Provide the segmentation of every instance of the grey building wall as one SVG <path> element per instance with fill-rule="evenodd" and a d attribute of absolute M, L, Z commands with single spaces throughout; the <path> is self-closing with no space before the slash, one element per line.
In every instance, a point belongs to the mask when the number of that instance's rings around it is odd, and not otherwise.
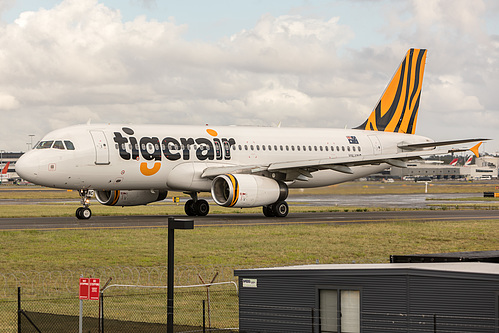
<path fill-rule="evenodd" d="M 445 264 L 399 264 L 373 265 L 377 268 L 368 268 L 369 265 L 321 265 L 323 269 L 311 269 L 304 266 L 300 269 L 280 269 L 242 270 L 234 272 L 240 279 L 240 332 L 320 332 L 319 307 L 319 289 L 326 289 L 360 290 L 361 332 L 401 331 L 433 331 L 435 313 L 438 329 L 456 332 L 495 332 L 498 318 L 499 276 L 499 264 L 472 263 L 476 268 L 485 265 L 495 265 L 491 273 L 449 270 L 442 270 L 437 267 L 451 267 L 448 265 L 470 265 L 470 263 Z M 257 288 L 243 287 L 242 278 L 250 278 L 257 279 Z M 418 269 L 417 265 L 422 266 L 433 265 L 434 269 Z M 342 268 L 328 269 L 327 266 L 342 266 Z"/>

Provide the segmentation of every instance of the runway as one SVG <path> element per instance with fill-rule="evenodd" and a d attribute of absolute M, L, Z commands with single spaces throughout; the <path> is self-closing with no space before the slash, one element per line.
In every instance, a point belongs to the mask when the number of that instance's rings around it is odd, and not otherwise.
<path fill-rule="evenodd" d="M 236 227 L 266 225 L 297 225 L 320 224 L 333 224 L 340 225 L 358 223 L 408 222 L 455 221 L 480 220 L 499 220 L 499 210 L 416 210 L 411 211 L 365 212 L 290 213 L 286 218 L 267 218 L 260 214 L 215 214 L 202 217 L 191 218 L 184 215 L 173 216 L 94 216 L 88 220 L 79 220 L 74 217 L 9 218 L 0 218 L 0 230 L 6 231 L 25 230 L 56 230 L 79 229 L 115 229 L 138 228 L 166 228 L 168 223 L 168 217 L 172 217 L 180 219 L 193 219 L 195 228 L 204 227 Z"/>

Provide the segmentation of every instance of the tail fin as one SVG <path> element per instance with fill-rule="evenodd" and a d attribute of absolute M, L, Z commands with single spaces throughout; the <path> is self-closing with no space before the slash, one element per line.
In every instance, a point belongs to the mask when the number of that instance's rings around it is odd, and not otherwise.
<path fill-rule="evenodd" d="M 6 174 L 8 172 L 8 168 L 10 164 L 10 162 L 7 162 L 7 163 L 4 167 L 1 172 L 1 174 Z"/>
<path fill-rule="evenodd" d="M 407 53 L 374 109 L 368 119 L 361 125 L 355 128 L 365 130 L 395 132 L 403 133 L 414 134 L 416 126 L 417 118 L 427 51 L 426 49 L 410 49 Z"/>

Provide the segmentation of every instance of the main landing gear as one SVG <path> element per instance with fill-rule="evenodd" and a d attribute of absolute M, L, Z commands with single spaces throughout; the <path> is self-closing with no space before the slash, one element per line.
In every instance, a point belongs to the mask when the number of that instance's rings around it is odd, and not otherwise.
<path fill-rule="evenodd" d="M 89 207 L 90 203 L 90 199 L 93 195 L 95 193 L 91 190 L 86 189 L 82 189 L 78 191 L 81 198 L 81 202 L 83 206 L 84 207 L 80 207 L 76 210 L 76 214 L 75 214 L 78 219 L 89 219 L 92 215 L 92 213 Z"/>
<path fill-rule="evenodd" d="M 279 201 L 271 205 L 263 206 L 263 214 L 267 217 L 285 217 L 289 214 L 289 209 L 288 204 L 284 201 Z"/>
<path fill-rule="evenodd" d="M 197 192 L 183 192 L 190 195 L 191 199 L 186 202 L 184 207 L 185 213 L 189 216 L 205 216 L 208 214 L 209 210 L 209 205 L 207 201 L 203 199 L 199 200 L 197 196 Z"/>

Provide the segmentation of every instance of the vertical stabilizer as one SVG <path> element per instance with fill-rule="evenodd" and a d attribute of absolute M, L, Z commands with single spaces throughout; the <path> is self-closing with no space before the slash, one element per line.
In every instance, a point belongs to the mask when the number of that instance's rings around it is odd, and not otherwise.
<path fill-rule="evenodd" d="M 414 134 L 416 126 L 425 64 L 427 51 L 426 49 L 410 49 L 407 53 L 374 109 L 368 119 L 361 125 L 355 128 L 365 130 L 395 132 L 403 133 Z"/>

